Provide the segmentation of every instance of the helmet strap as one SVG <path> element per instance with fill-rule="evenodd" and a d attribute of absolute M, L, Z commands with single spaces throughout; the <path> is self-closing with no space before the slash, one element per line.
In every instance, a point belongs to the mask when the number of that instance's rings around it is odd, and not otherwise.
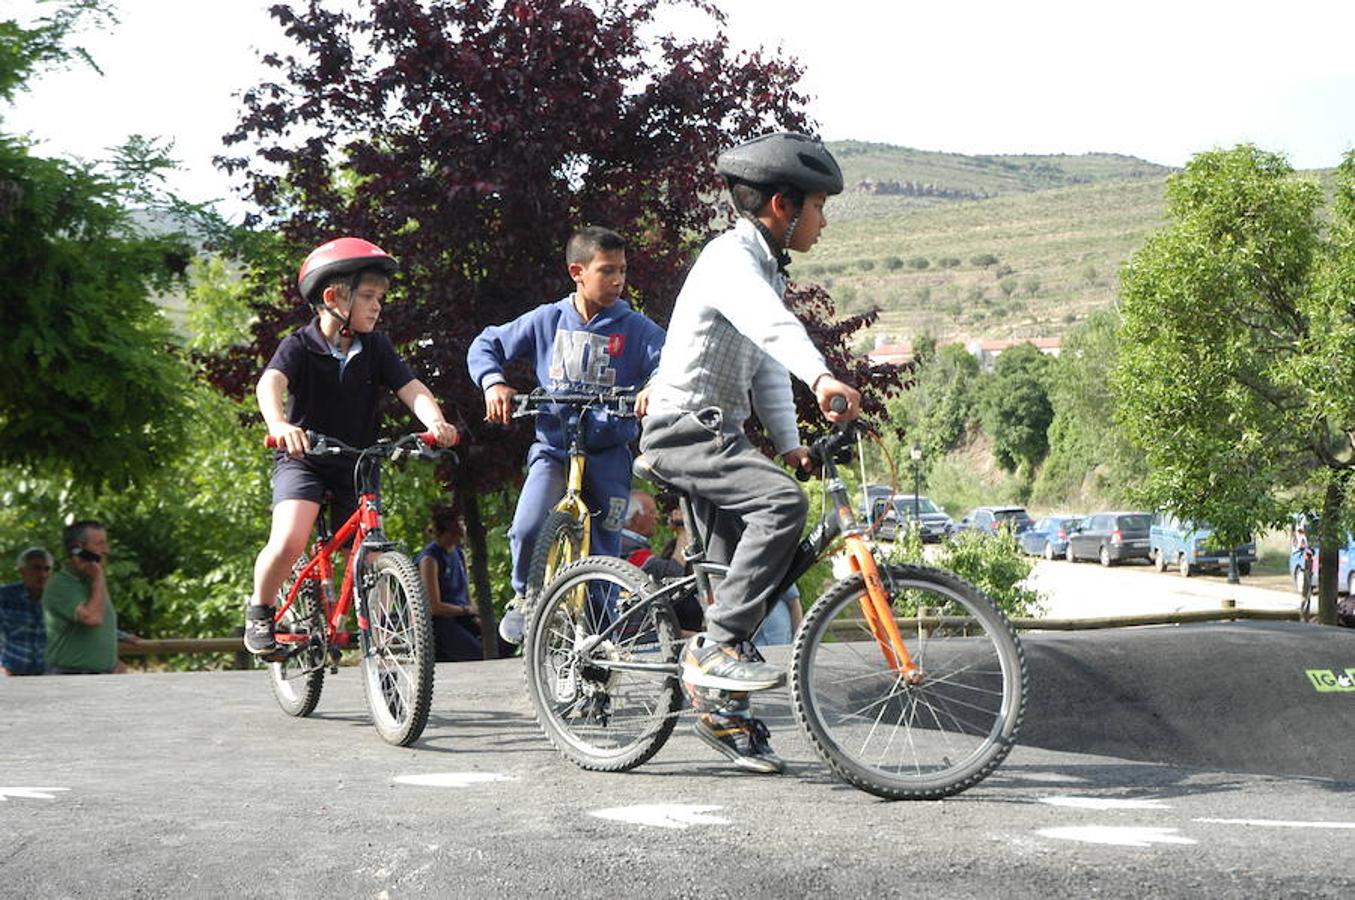
<path fill-rule="evenodd" d="M 778 241 L 766 224 L 754 216 L 748 215 L 746 216 L 766 241 L 776 260 L 778 271 L 783 275 L 787 274 L 786 268 L 791 262 L 790 256 L 784 249 L 781 241 Z M 787 232 L 787 240 L 798 219 L 798 215 L 791 223 L 791 227 Z"/>

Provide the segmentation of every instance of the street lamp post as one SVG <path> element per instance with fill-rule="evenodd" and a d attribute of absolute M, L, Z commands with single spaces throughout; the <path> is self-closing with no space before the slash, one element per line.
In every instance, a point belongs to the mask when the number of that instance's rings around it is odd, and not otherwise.
<path fill-rule="evenodd" d="M 914 509 L 913 526 L 920 530 L 920 464 L 922 457 L 922 450 L 919 444 L 914 443 L 911 448 L 910 455 L 913 463 L 914 473 L 914 499 L 913 503 Z"/>

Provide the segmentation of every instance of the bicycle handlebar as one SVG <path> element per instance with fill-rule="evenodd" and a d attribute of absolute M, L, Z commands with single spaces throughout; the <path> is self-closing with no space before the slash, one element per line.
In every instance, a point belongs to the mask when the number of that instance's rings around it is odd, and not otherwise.
<path fill-rule="evenodd" d="M 444 458 L 450 456 L 453 463 L 458 461 L 456 454 L 449 448 L 438 448 L 436 435 L 431 432 L 411 433 L 394 440 L 384 439 L 367 448 L 355 448 L 338 439 L 308 429 L 305 433 L 310 446 L 306 456 L 325 456 L 352 455 L 388 457 L 394 462 L 407 455 L 416 455 L 426 459 Z M 272 435 L 265 435 L 264 446 L 270 449 L 281 449 L 279 440 Z"/>
<path fill-rule="evenodd" d="M 815 470 L 821 471 L 826 461 L 850 462 L 851 444 L 858 434 L 867 433 L 872 430 L 868 423 L 860 419 L 851 421 L 837 425 L 827 434 L 815 441 L 808 449 L 809 456 Z M 813 476 L 812 472 L 801 469 L 796 471 L 796 478 L 803 482 L 809 481 Z M 846 401 L 843 399 L 844 410 Z"/>
<path fill-rule="evenodd" d="M 517 394 L 513 399 L 514 407 L 512 418 L 519 418 L 552 411 L 549 406 L 566 406 L 582 410 L 599 407 L 617 416 L 634 417 L 636 395 L 613 390 L 605 392 L 553 394 L 540 389 L 523 394 Z"/>

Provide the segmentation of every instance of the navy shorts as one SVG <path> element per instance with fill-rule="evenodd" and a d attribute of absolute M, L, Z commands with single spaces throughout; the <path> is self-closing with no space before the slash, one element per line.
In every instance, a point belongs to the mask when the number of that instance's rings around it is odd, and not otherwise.
<path fill-rule="evenodd" d="M 352 458 L 320 462 L 309 458 L 295 459 L 285 456 L 275 458 L 272 480 L 273 495 L 272 502 L 274 507 L 281 501 L 299 499 L 322 503 L 330 497 L 330 526 L 336 532 L 357 507 L 357 497 L 354 487 L 353 474 L 354 462 Z"/>

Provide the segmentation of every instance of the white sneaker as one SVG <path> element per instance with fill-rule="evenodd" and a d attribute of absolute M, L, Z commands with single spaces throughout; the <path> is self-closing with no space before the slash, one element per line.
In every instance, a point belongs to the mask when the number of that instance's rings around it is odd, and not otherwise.
<path fill-rule="evenodd" d="M 524 638 L 525 619 L 521 607 L 525 605 L 525 600 L 519 596 L 513 600 L 500 621 L 498 629 L 500 637 L 504 640 L 515 645 L 520 645 Z"/>

